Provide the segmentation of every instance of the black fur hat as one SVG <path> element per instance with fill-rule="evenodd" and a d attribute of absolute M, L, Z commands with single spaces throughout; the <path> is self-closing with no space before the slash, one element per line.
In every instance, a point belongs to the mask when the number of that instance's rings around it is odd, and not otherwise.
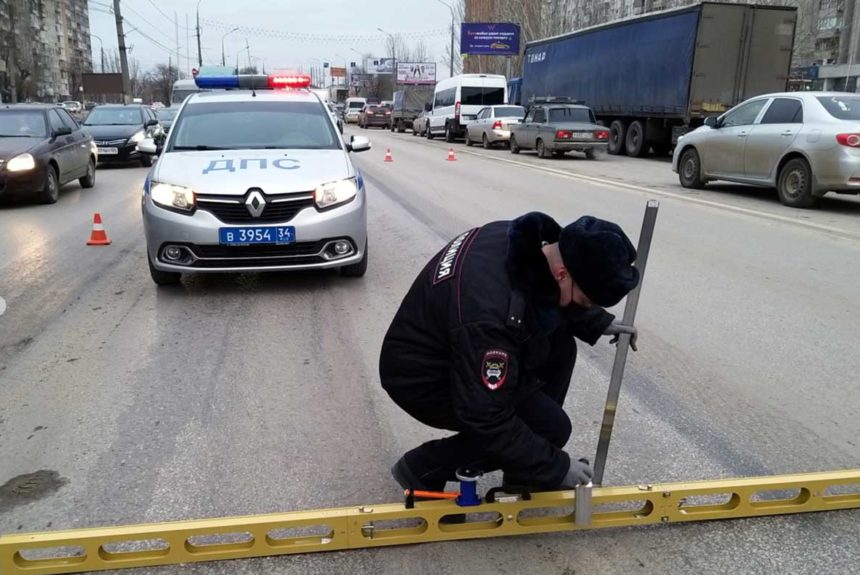
<path fill-rule="evenodd" d="M 574 281 L 592 302 L 602 307 L 610 307 L 616 304 L 639 284 L 639 271 L 632 265 L 636 257 L 636 250 L 621 228 L 614 223 L 589 216 L 584 216 L 562 229 L 559 238 L 559 246 L 564 263 Z"/>

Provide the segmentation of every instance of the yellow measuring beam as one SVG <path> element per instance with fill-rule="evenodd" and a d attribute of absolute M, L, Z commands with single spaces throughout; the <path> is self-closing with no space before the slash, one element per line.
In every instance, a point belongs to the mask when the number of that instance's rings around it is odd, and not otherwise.
<path fill-rule="evenodd" d="M 410 510 L 401 503 L 214 519 L 196 520 L 106 528 L 92 528 L 0 536 L 0 574 L 56 574 L 198 562 L 467 539 L 650 524 L 740 518 L 860 508 L 860 468 L 843 471 L 621 487 L 593 488 L 591 521 L 587 526 L 574 523 L 575 492 L 565 491 L 533 494 L 530 501 L 511 499 L 462 508 L 450 501 L 419 502 Z M 444 516 L 468 513 L 466 523 L 439 522 Z"/>

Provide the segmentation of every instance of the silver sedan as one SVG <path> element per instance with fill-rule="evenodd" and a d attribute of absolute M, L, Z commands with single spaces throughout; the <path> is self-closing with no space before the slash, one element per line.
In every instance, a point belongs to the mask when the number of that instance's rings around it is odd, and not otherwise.
<path fill-rule="evenodd" d="M 776 188 L 782 204 L 793 207 L 811 207 L 827 192 L 860 194 L 860 95 L 834 92 L 790 92 L 759 96 L 744 102 L 717 118 L 708 118 L 705 125 L 681 137 L 673 154 L 673 171 L 678 172 L 681 185 L 687 188 L 702 188 L 708 181 L 721 180 Z"/>
<path fill-rule="evenodd" d="M 466 138 L 466 145 L 470 146 L 477 142 L 481 142 L 484 148 L 488 149 L 498 142 L 508 143 L 510 139 L 510 126 L 521 122 L 526 110 L 521 106 L 509 105 L 487 106 L 478 112 L 475 119 L 467 125 Z"/>

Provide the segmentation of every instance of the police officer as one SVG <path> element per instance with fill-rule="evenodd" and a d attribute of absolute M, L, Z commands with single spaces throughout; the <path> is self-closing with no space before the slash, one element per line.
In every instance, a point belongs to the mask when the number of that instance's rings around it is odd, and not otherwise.
<path fill-rule="evenodd" d="M 459 432 L 447 438 L 430 441 L 404 454 L 391 470 L 401 487 L 438 491 L 455 478 L 456 469 L 467 466 L 487 472 L 502 468 L 504 486 L 542 490 L 568 488 L 590 481 L 592 472 L 587 460 L 569 457 L 562 449 L 571 434 L 571 423 L 563 407 L 576 357 L 575 337 L 593 346 L 602 335 L 630 334 L 635 345 L 636 328 L 619 324 L 602 308 L 614 305 L 639 283 L 634 247 L 618 225 L 586 215 L 564 228 L 545 213 L 531 212 L 511 221 L 498 221 L 461 233 L 431 259 L 415 280 L 395 316 L 384 339 L 380 361 L 381 383 L 394 402 L 416 419 L 431 427 Z"/>

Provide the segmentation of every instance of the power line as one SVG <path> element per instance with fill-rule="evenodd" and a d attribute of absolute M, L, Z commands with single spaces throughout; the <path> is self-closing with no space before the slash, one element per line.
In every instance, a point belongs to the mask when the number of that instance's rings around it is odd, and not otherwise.
<path fill-rule="evenodd" d="M 158 27 L 147 20 L 138 12 L 126 3 L 124 5 L 126 9 L 134 13 L 139 19 L 152 28 L 157 31 L 163 36 L 169 40 L 173 40 L 173 38 Z M 171 25 L 174 23 L 171 19 Z"/>
<path fill-rule="evenodd" d="M 242 26 L 205 19 L 201 19 L 202 22 L 214 28 L 224 30 L 236 29 L 250 36 L 301 41 L 305 42 L 309 41 L 324 42 L 340 41 L 345 42 L 368 42 L 385 40 L 388 35 L 375 33 L 367 34 L 329 34 L 286 31 Z M 449 31 L 447 27 L 445 28 L 413 32 L 401 32 L 393 34 L 404 39 L 422 39 L 448 35 Z"/>
<path fill-rule="evenodd" d="M 172 24 L 175 23 L 173 18 L 172 18 L 164 12 L 162 10 L 157 4 L 157 3 L 152 0 L 148 0 L 149 3 L 165 18 Z M 179 28 L 185 30 L 189 30 L 193 31 L 195 29 L 192 27 L 187 27 L 179 24 Z"/>

